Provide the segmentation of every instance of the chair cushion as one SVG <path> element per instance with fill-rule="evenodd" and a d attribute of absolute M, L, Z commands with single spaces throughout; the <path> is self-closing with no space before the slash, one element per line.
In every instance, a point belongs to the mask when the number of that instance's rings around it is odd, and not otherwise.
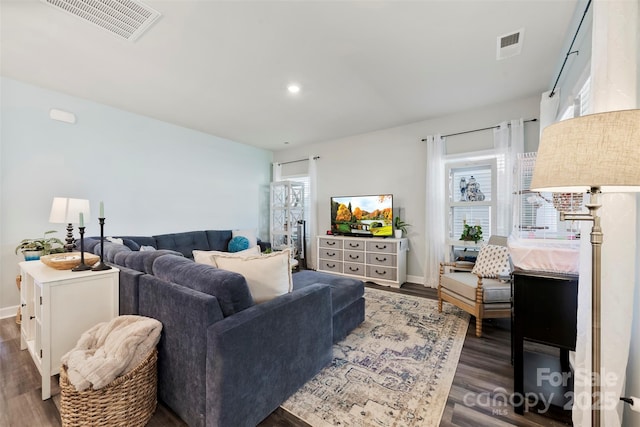
<path fill-rule="evenodd" d="M 478 277 L 474 274 L 466 272 L 452 272 L 454 273 L 443 274 L 440 281 L 442 287 L 473 301 L 475 300 Z M 483 286 L 483 303 L 510 302 L 511 298 L 511 288 L 510 283 L 506 283 L 496 279 L 485 278 L 482 280 Z"/>
<path fill-rule="evenodd" d="M 223 251 L 227 251 L 229 242 L 232 237 L 232 230 L 206 230 L 205 233 L 208 240 L 209 250 Z M 197 249 L 196 247 L 192 249 Z"/>
<path fill-rule="evenodd" d="M 487 244 L 481 247 L 480 251 L 473 269 L 471 273 L 487 278 L 496 278 L 500 275 L 505 274 L 507 275 L 511 273 L 508 251 L 508 247 Z"/>

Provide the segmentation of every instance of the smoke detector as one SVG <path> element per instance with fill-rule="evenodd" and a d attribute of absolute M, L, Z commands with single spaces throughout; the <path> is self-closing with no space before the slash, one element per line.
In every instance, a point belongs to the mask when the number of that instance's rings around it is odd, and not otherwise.
<path fill-rule="evenodd" d="M 130 41 L 134 41 L 142 35 L 162 14 L 137 0 L 40 0 L 43 2 L 54 7 Z"/>
<path fill-rule="evenodd" d="M 500 60 L 514 56 L 520 54 L 522 50 L 522 46 L 524 35 L 524 28 L 523 28 L 514 32 L 508 33 L 498 37 L 497 40 L 497 54 L 496 59 Z"/>

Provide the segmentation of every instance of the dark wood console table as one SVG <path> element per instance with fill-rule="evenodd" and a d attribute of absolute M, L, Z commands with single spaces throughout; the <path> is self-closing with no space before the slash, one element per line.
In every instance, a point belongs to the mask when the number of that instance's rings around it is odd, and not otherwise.
<path fill-rule="evenodd" d="M 562 407 L 570 406 L 573 387 L 573 378 L 569 365 L 568 352 L 576 347 L 578 276 L 518 270 L 514 273 L 512 321 L 512 341 L 514 376 L 514 408 L 516 413 L 523 414 L 525 407 L 524 396 L 543 396 L 554 405 Z M 525 352 L 524 346 L 525 340 L 553 347 L 560 348 L 560 358 L 546 354 L 534 352 Z"/>

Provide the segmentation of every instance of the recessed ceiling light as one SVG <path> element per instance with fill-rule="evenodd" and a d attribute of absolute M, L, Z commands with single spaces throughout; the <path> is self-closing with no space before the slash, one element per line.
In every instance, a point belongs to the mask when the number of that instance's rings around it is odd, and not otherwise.
<path fill-rule="evenodd" d="M 294 94 L 299 92 L 301 88 L 300 87 L 298 84 L 291 84 L 287 86 L 287 90 L 291 93 L 295 93 Z"/>

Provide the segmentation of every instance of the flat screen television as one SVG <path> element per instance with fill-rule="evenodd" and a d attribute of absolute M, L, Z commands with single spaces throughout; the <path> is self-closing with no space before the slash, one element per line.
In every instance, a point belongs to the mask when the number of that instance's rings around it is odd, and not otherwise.
<path fill-rule="evenodd" d="M 393 235 L 393 194 L 378 194 L 380 195 L 348 196 L 331 197 L 331 230 L 333 234 L 340 235 L 347 235 L 373 237 L 387 237 Z"/>

